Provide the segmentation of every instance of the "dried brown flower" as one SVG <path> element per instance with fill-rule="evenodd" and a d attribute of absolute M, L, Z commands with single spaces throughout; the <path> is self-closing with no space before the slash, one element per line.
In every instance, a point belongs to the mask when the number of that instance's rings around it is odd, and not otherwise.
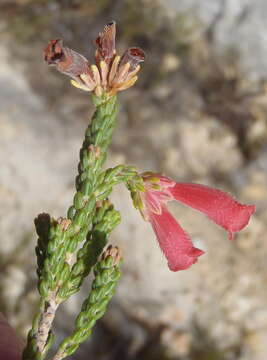
<path fill-rule="evenodd" d="M 122 257 L 121 250 L 116 246 L 109 245 L 103 253 L 101 257 L 103 261 L 104 260 L 108 258 L 108 257 L 112 257 L 114 266 L 115 265 L 118 265 L 120 262 Z"/>
<path fill-rule="evenodd" d="M 116 54 L 115 44 L 116 26 L 115 22 L 111 22 L 105 26 L 103 32 L 100 32 L 95 42 L 97 48 L 95 54 L 95 64 L 90 65 L 87 59 L 83 56 L 71 49 L 63 46 L 63 41 L 60 39 L 51 40 L 48 44 L 44 51 L 44 59 L 50 65 L 55 65 L 57 70 L 73 78 L 71 82 L 74 86 L 87 91 L 93 91 L 98 97 L 105 93 L 111 96 L 132 86 L 137 80 L 137 74 L 140 69 L 139 63 L 143 62 L 145 58 L 145 53 L 139 48 L 135 47 L 127 49 L 121 57 Z"/>
<path fill-rule="evenodd" d="M 66 231 L 71 224 L 71 220 L 69 219 L 64 218 L 60 217 L 57 221 L 62 231 Z"/>

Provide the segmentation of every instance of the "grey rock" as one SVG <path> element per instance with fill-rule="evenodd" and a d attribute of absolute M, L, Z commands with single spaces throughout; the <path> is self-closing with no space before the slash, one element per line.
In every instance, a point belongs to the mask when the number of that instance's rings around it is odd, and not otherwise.
<path fill-rule="evenodd" d="M 187 14 L 195 16 L 196 20 L 200 22 L 199 32 L 207 31 L 211 32 L 215 48 L 222 53 L 232 48 L 239 53 L 241 63 L 248 74 L 253 78 L 266 78 L 267 70 L 267 51 L 266 47 L 267 39 L 267 27 L 266 23 L 267 9 L 267 4 L 265 0 L 256 0 L 252 1 L 246 0 L 204 0 L 200 1 L 196 0 L 166 0 L 164 3 L 173 15 L 174 12 Z"/>

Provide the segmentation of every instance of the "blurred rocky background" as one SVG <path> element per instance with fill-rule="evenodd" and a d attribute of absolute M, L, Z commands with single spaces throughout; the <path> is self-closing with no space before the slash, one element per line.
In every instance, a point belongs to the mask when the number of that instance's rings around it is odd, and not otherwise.
<path fill-rule="evenodd" d="M 120 118 L 107 166 L 123 163 L 136 165 L 143 170 L 161 171 L 179 181 L 192 181 L 214 186 L 233 193 L 241 202 L 257 204 L 257 212 L 248 227 L 237 236 L 235 242 L 229 242 L 225 232 L 194 211 L 176 204 L 172 206 L 173 212 L 182 225 L 191 235 L 195 243 L 207 252 L 190 270 L 174 273 L 169 272 L 150 227 L 133 208 L 127 190 L 119 187 L 111 198 L 123 215 L 122 223 L 112 237 L 112 241 L 123 249 L 125 260 L 123 274 L 116 296 L 104 319 L 99 323 L 91 341 L 83 345 L 73 359 L 122 360 L 266 360 L 267 356 L 267 237 L 267 82 L 267 4 L 266 0 L 62 0 L 0 0 L 0 226 L 1 230 L 0 263 L 0 308 L 23 336 L 29 327 L 37 302 L 34 247 L 36 239 L 32 219 L 39 213 L 45 211 L 56 217 L 63 215 L 72 197 L 79 149 L 86 124 L 93 109 L 86 93 L 71 87 L 68 79 L 47 66 L 42 59 L 42 49 L 50 38 L 63 37 L 67 45 L 90 57 L 93 53 L 91 43 L 106 22 L 116 20 L 118 27 L 118 49 L 137 44 L 147 52 L 147 58 L 136 86 L 120 96 L 121 104 Z M 75 297 L 62 306 L 56 321 L 58 341 L 70 331 L 74 315 L 83 297 Z M 90 285 L 88 281 L 83 290 L 85 294 Z"/>

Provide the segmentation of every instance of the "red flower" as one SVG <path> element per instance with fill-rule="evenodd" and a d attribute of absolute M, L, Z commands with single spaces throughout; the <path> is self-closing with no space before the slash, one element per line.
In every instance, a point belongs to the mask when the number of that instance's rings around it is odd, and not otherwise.
<path fill-rule="evenodd" d="M 180 226 L 172 216 L 167 209 L 166 203 L 171 200 L 175 200 L 187 205 L 203 213 L 216 223 L 228 231 L 229 239 L 233 239 L 234 233 L 242 229 L 248 224 L 250 217 L 255 212 L 255 206 L 251 205 L 243 205 L 234 200 L 231 196 L 224 192 L 203 185 L 188 183 L 176 183 L 167 177 L 155 174 L 143 174 L 143 178 L 145 186 L 145 191 L 140 191 L 139 195 L 141 202 L 140 210 L 145 219 L 151 223 L 157 237 L 160 247 L 167 259 L 170 270 L 175 271 L 186 269 L 196 262 L 199 256 L 203 254 L 203 251 L 194 247 L 189 236 Z"/>

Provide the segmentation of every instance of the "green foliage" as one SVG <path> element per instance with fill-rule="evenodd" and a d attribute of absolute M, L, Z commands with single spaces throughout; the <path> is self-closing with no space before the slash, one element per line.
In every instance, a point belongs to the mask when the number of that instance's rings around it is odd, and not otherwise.
<path fill-rule="evenodd" d="M 111 205 L 107 199 L 101 206 L 102 207 L 97 208 L 93 221 L 92 230 L 88 233 L 87 238 L 82 248 L 77 252 L 77 256 L 75 264 L 72 267 L 70 275 L 62 285 L 58 293 L 58 297 L 59 301 L 65 300 L 71 295 L 75 293 L 79 290 L 84 278 L 89 274 L 92 267 L 96 262 L 104 247 L 107 243 L 108 237 L 110 233 L 120 222 L 120 213 L 114 209 L 112 203 Z"/>
<path fill-rule="evenodd" d="M 41 299 L 39 311 L 34 320 L 32 328 L 28 335 L 28 341 L 23 356 L 23 360 L 42 360 L 53 343 L 52 323 L 58 306 L 79 290 L 84 280 L 95 265 L 95 279 L 92 286 L 92 291 L 84 303 L 77 319 L 74 333 L 62 343 L 59 352 L 61 356 L 54 359 L 59 359 L 73 353 L 80 343 L 88 337 L 95 322 L 104 314 L 108 303 L 114 293 L 115 286 L 120 275 L 118 261 L 118 251 L 113 248 L 108 248 L 99 262 L 98 259 L 107 243 L 110 233 L 120 222 L 120 215 L 107 198 L 114 186 L 122 182 L 138 183 L 139 177 L 134 167 L 121 165 L 106 170 L 102 170 L 107 154 L 107 149 L 110 144 L 117 117 L 118 106 L 116 97 L 97 97 L 93 95 L 92 100 L 97 108 L 85 133 L 85 138 L 80 151 L 80 160 L 78 166 L 78 175 L 76 179 L 76 192 L 73 199 L 73 203 L 67 213 L 67 218 L 52 219 L 47 213 L 40 214 L 35 220 L 35 225 L 38 238 L 36 249 L 37 260 L 38 288 Z"/>
<path fill-rule="evenodd" d="M 75 324 L 75 328 L 72 334 L 63 341 L 60 345 L 57 353 L 54 359 L 61 359 L 74 353 L 81 343 L 91 336 L 93 326 L 95 325 L 96 321 L 102 317 L 106 311 L 107 306 L 109 302 L 114 294 L 116 286 L 121 274 L 120 271 L 120 255 L 118 249 L 110 246 L 103 254 L 101 260 L 95 265 L 94 272 L 95 277 L 92 285 L 92 289 L 89 295 L 82 304 L 81 310 L 76 319 Z"/>

